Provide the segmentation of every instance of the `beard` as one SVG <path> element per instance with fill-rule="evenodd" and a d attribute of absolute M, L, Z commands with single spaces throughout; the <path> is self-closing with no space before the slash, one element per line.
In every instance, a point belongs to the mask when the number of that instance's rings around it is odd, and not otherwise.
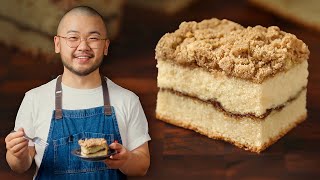
<path fill-rule="evenodd" d="M 63 60 L 62 56 L 61 59 L 62 57 L 62 62 L 64 66 L 65 67 L 71 72 L 75 74 L 75 75 L 82 76 L 86 76 L 98 69 L 101 65 L 103 60 L 103 56 L 99 58 L 98 58 L 96 62 L 91 66 L 85 69 L 77 69 L 71 65 L 71 63 L 66 62 L 68 61 Z M 74 56 L 73 58 L 75 58 Z"/>

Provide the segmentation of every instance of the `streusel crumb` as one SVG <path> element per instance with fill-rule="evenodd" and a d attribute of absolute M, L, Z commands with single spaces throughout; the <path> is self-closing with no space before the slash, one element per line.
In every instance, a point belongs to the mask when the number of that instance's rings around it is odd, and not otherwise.
<path fill-rule="evenodd" d="M 181 64 L 195 64 L 210 71 L 222 71 L 228 75 L 252 81 L 260 84 L 266 78 L 274 75 L 279 72 L 288 70 L 296 64 L 308 59 L 310 53 L 306 44 L 302 41 L 298 39 L 295 35 L 281 31 L 278 27 L 274 26 L 266 28 L 261 26 L 249 27 L 245 28 L 238 24 L 228 20 L 220 20 L 213 18 L 214 19 L 204 20 L 198 23 L 193 21 L 191 22 L 184 22 L 180 24 L 179 29 L 172 33 L 167 33 L 161 38 L 156 47 L 156 59 L 161 60 L 169 60 Z"/>
<path fill-rule="evenodd" d="M 82 140 L 82 139 L 78 141 L 78 143 L 80 146 L 87 147 L 98 146 L 106 144 L 108 142 L 103 138 L 89 138 L 91 139 L 86 139 Z"/>

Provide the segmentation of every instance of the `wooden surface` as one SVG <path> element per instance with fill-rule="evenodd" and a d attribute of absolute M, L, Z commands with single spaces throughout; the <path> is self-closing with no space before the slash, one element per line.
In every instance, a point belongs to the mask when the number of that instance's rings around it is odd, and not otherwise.
<path fill-rule="evenodd" d="M 173 16 L 167 16 L 149 11 L 130 7 L 126 7 L 123 19 L 121 35 L 117 41 L 112 42 L 109 54 L 102 66 L 102 72 L 115 82 L 133 91 L 139 96 L 148 119 L 150 132 L 152 139 L 150 143 L 151 166 L 146 177 L 130 177 L 129 179 L 244 179 L 320 179 L 320 91 L 320 65 L 319 61 L 320 55 L 319 47 L 320 33 L 294 24 L 251 6 L 245 1 L 200 0 L 187 9 Z M 158 90 L 156 86 L 156 79 L 157 71 L 154 56 L 154 49 L 157 42 L 164 33 L 174 31 L 182 21 L 199 20 L 213 17 L 226 18 L 247 26 L 261 25 L 266 26 L 277 25 L 283 30 L 294 34 L 308 45 L 311 52 L 309 63 L 309 76 L 307 104 L 308 112 L 307 120 L 289 133 L 275 144 L 261 154 L 250 153 L 223 141 L 213 140 L 192 131 L 173 126 L 156 120 L 155 115 L 156 94 Z M 0 179 L 31 179 L 34 172 L 34 165 L 26 174 L 18 175 L 11 172 L 5 160 L 5 150 L 4 137 L 12 130 L 17 110 L 26 91 L 50 80 L 62 72 L 62 67 L 59 60 L 54 63 L 47 63 L 42 59 L 31 56 L 0 45 L 0 123 Z"/>

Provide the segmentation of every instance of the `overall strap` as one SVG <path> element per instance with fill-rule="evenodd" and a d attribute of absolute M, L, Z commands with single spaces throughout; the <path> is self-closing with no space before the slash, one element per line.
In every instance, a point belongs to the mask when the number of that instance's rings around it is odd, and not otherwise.
<path fill-rule="evenodd" d="M 62 119 L 62 88 L 61 84 L 62 80 L 62 76 L 60 75 L 57 79 L 56 85 L 55 96 L 55 119 Z M 104 114 L 107 115 L 111 115 L 112 113 L 110 102 L 109 92 L 108 90 L 107 83 L 107 79 L 105 78 L 101 75 L 101 81 L 103 93 L 104 103 Z"/>
<path fill-rule="evenodd" d="M 107 115 L 111 115 L 112 113 L 110 102 L 109 92 L 108 89 L 107 84 L 107 80 L 108 79 L 104 78 L 105 77 L 101 75 L 101 81 L 103 93 L 104 103 L 104 114 Z"/>
<path fill-rule="evenodd" d="M 61 85 L 62 77 L 61 74 L 57 79 L 56 83 L 55 96 L 55 119 L 62 119 L 62 89 Z"/>

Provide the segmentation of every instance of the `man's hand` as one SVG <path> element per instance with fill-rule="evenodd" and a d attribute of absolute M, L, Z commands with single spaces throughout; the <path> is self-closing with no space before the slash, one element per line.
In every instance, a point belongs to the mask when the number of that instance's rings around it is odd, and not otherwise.
<path fill-rule="evenodd" d="M 122 167 L 127 161 L 129 159 L 130 153 L 128 150 L 116 141 L 110 145 L 109 148 L 113 149 L 117 151 L 117 154 L 110 156 L 110 159 L 106 159 L 105 162 L 107 165 L 109 167 L 113 169 L 118 169 Z"/>
<path fill-rule="evenodd" d="M 16 157 L 16 158 L 21 159 L 29 155 L 28 144 L 28 140 L 23 137 L 24 136 L 24 132 L 23 128 L 19 128 L 17 132 L 13 132 L 7 135 L 7 136 L 5 139 L 6 146 L 7 152 L 11 154 Z"/>
<path fill-rule="evenodd" d="M 106 159 L 105 162 L 107 166 L 113 169 L 118 169 L 125 174 L 129 176 L 141 176 L 145 175 L 149 167 L 150 163 L 150 157 L 149 153 L 148 142 L 146 142 L 137 148 L 131 151 L 129 151 L 124 147 L 120 144 L 116 142 L 114 142 L 109 146 L 111 149 L 115 149 L 118 153 L 114 155 L 111 156 L 110 159 Z"/>
<path fill-rule="evenodd" d="M 19 128 L 17 132 L 13 132 L 7 135 L 6 139 L 5 137 L 6 149 L 7 149 L 6 158 L 9 165 L 12 170 L 18 172 L 18 173 L 22 173 L 28 170 L 32 164 L 33 158 L 35 154 L 35 148 L 33 147 L 28 147 L 28 140 L 23 137 L 24 136 L 24 132 L 23 128 Z"/>

